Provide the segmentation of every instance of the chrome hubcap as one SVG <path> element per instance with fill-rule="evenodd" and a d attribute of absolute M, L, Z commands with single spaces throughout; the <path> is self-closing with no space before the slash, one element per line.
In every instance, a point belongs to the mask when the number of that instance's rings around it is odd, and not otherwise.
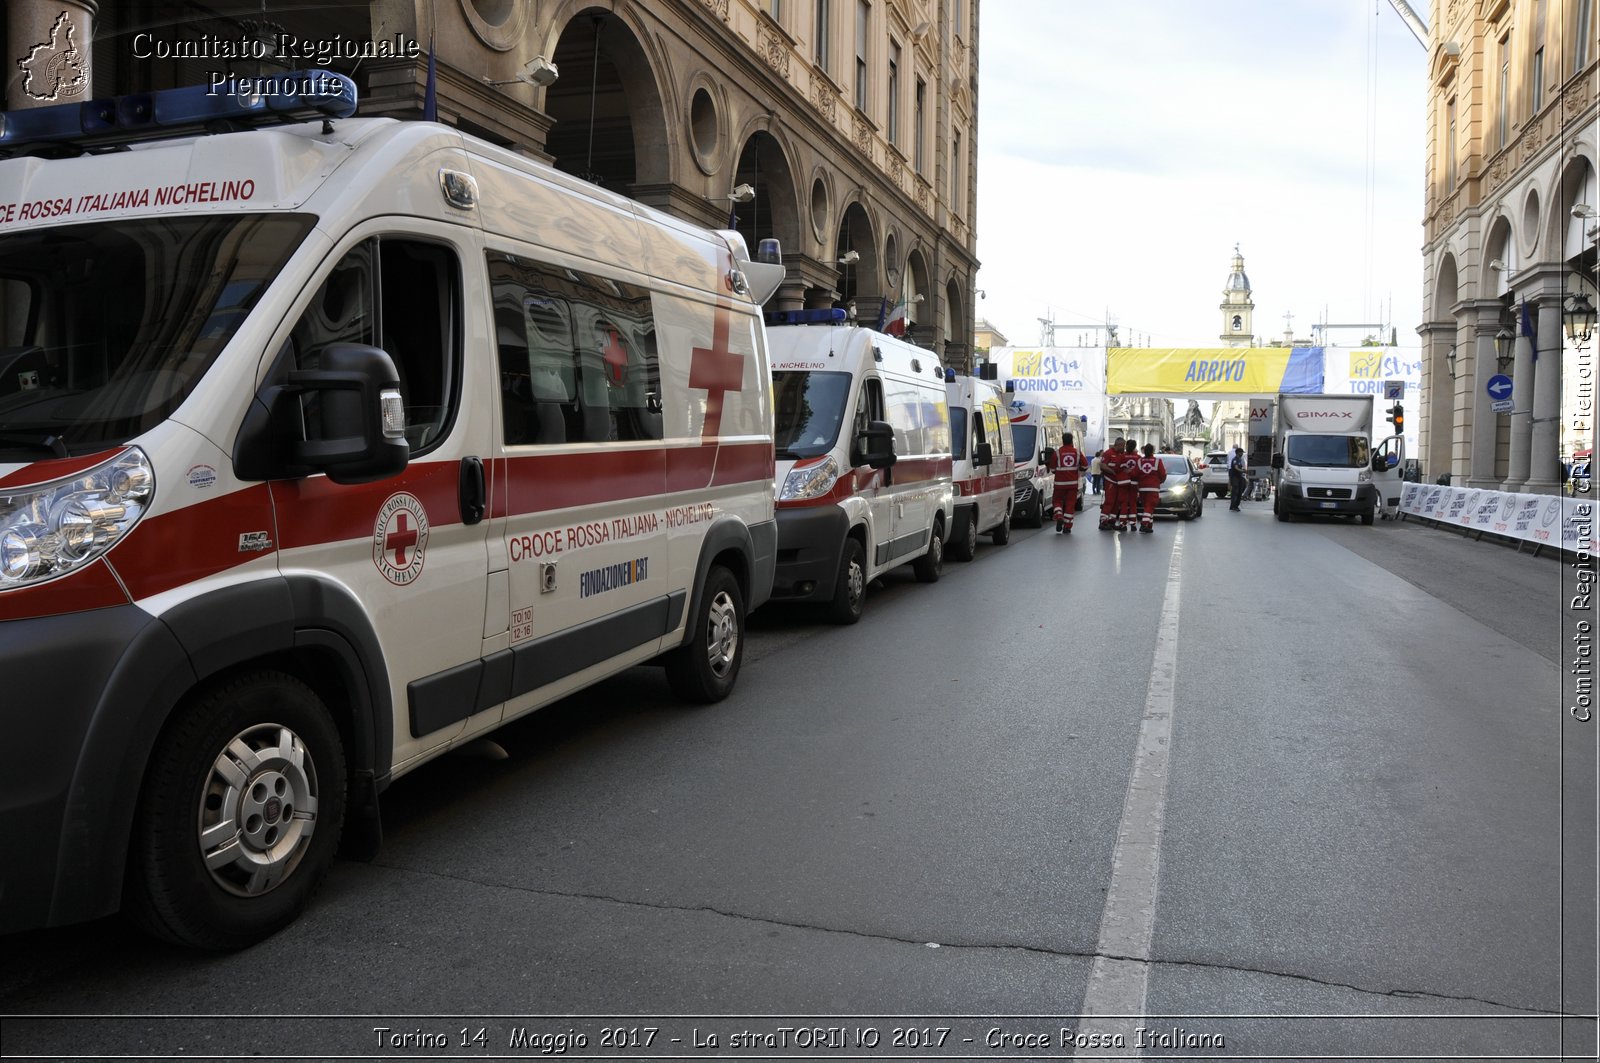
<path fill-rule="evenodd" d="M 264 894 L 283 882 L 303 858 L 315 829 L 318 806 L 316 773 L 301 739 L 289 728 L 274 724 L 262 724 L 243 731 L 232 739 L 211 766 L 198 810 L 197 841 L 204 863 L 216 883 L 234 895 L 248 897 Z"/>
<path fill-rule="evenodd" d="M 853 609 L 858 608 L 864 597 L 865 584 L 863 567 L 857 563 L 851 563 L 847 577 L 849 599 Z"/>
<path fill-rule="evenodd" d="M 712 671 L 718 678 L 726 678 L 731 670 L 738 651 L 740 633 L 735 605 L 731 595 L 724 590 L 715 596 L 710 604 L 707 637 L 708 660 Z"/>

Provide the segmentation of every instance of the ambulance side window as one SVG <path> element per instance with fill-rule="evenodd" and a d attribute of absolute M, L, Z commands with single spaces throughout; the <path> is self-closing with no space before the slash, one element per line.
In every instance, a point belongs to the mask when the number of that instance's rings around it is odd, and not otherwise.
<path fill-rule="evenodd" d="M 491 250 L 487 255 L 496 324 L 505 444 L 524 445 L 662 439 L 659 370 L 651 295 L 646 288 Z"/>
<path fill-rule="evenodd" d="M 319 367 L 323 351 L 332 343 L 352 343 L 380 347 L 391 357 L 399 376 L 406 417 L 406 435 L 414 456 L 431 448 L 445 435 L 456 404 L 456 382 L 459 376 L 460 271 L 453 251 L 442 245 L 397 238 L 372 238 L 352 249 L 336 264 L 293 329 L 274 373 Z M 317 399 L 306 399 L 305 415 L 308 426 L 316 425 Z"/>

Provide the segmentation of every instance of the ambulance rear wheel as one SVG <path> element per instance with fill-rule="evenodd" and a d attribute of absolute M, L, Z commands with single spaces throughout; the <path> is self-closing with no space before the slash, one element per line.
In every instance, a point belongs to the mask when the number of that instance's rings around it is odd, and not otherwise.
<path fill-rule="evenodd" d="M 929 546 L 926 552 L 913 562 L 913 572 L 918 581 L 926 583 L 937 582 L 942 574 L 944 555 L 944 529 L 942 523 L 936 523 L 931 533 Z"/>
<path fill-rule="evenodd" d="M 260 670 L 212 687 L 190 701 L 173 719 L 153 755 L 136 812 L 129 852 L 127 910 L 151 934 L 191 947 L 219 950 L 241 949 L 274 933 L 297 918 L 330 868 L 344 826 L 346 771 L 341 734 L 318 696 L 300 680 L 281 672 Z"/>
<path fill-rule="evenodd" d="M 722 700 L 731 692 L 741 666 L 744 646 L 745 614 L 743 598 L 738 582 L 726 568 L 715 564 L 709 569 L 696 615 L 691 620 L 689 641 L 666 658 L 666 676 L 673 693 L 682 700 L 707 704 Z"/>
<path fill-rule="evenodd" d="M 834 596 L 828 608 L 828 617 L 831 622 L 842 625 L 855 624 L 863 616 L 867 583 L 865 575 L 865 552 L 860 541 L 852 537 L 846 539 L 835 586 Z"/>
<path fill-rule="evenodd" d="M 1010 535 L 1011 515 L 1009 510 L 1002 521 L 992 532 L 992 542 L 997 545 L 1006 545 L 1009 541 Z"/>

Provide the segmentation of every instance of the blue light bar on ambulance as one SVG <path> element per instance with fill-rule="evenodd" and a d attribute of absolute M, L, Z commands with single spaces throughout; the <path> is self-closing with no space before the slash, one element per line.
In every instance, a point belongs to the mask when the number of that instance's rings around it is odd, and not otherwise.
<path fill-rule="evenodd" d="M 212 83 L 84 102 L 0 113 L 0 152 L 38 144 L 74 144 L 89 148 L 96 144 L 171 136 L 216 122 L 232 127 L 305 118 L 344 118 L 354 113 L 357 103 L 356 85 L 349 77 L 328 70 L 257 78 L 214 79 Z"/>
<path fill-rule="evenodd" d="M 825 308 L 819 309 L 780 311 L 767 311 L 764 315 L 765 324 L 769 326 L 819 324 L 843 324 L 847 318 L 847 311 L 842 308 Z"/>

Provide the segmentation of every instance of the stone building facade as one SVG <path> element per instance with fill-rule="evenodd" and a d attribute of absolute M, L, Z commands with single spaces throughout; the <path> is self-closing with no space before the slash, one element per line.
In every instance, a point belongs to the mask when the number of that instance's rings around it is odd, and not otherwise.
<path fill-rule="evenodd" d="M 859 320 L 873 324 L 884 306 L 905 298 L 914 339 L 961 369 L 972 362 L 979 0 L 345 0 L 313 5 L 255 0 L 7 0 L 2 26 L 8 109 L 199 83 L 218 72 L 248 76 L 324 66 L 357 79 L 362 114 L 417 118 L 424 110 L 431 48 L 438 119 L 699 224 L 722 228 L 732 220 L 749 242 L 778 237 L 790 275 L 769 308 L 853 306 Z M 374 44 L 408 44 L 405 55 L 373 55 Z M 284 34 L 300 42 L 299 55 L 287 56 L 275 45 Z M 740 203 L 729 196 L 743 184 L 755 193 Z"/>
<path fill-rule="evenodd" d="M 1560 455 L 1580 447 L 1581 438 L 1562 439 L 1562 387 L 1577 391 L 1586 361 L 1591 415 L 1582 433 L 1593 448 L 1592 336 L 1583 344 L 1563 334 L 1563 311 L 1579 295 L 1595 303 L 1597 120 L 1600 116 L 1596 0 L 1432 0 L 1429 39 L 1429 118 L 1424 245 L 1423 401 L 1418 420 L 1425 476 L 1450 473 L 1457 484 L 1544 493 L 1560 490 Z M 1508 415 L 1493 412 L 1486 384 L 1498 372 L 1513 377 L 1513 409 Z M 1524 302 L 1535 339 L 1521 339 Z M 1501 355 L 1497 335 L 1512 349 Z"/>

